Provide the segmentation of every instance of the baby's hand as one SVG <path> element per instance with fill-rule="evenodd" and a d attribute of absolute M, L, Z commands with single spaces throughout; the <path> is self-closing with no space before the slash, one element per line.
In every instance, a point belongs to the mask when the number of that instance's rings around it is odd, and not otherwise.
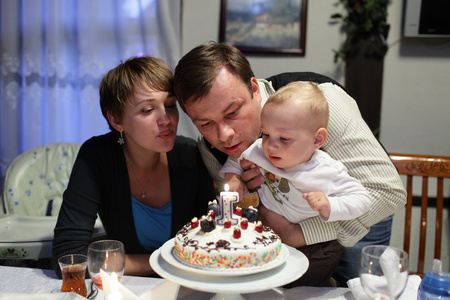
<path fill-rule="evenodd" d="M 224 177 L 225 183 L 229 185 L 229 191 L 238 192 L 239 194 L 239 202 L 243 202 L 244 197 L 243 197 L 246 190 L 246 187 L 244 183 L 241 179 L 239 175 L 232 173 L 225 173 Z"/>
<path fill-rule="evenodd" d="M 314 211 L 318 211 L 322 218 L 327 219 L 329 218 L 330 212 L 330 204 L 328 199 L 323 192 L 311 192 L 309 193 L 305 193 L 302 195 L 303 197 Z"/>

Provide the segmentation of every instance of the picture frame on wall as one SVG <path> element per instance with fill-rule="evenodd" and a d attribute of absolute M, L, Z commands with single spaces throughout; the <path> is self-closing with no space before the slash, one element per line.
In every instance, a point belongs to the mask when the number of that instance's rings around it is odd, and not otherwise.
<path fill-rule="evenodd" d="M 292 55 L 305 56 L 307 0 L 221 0 L 221 10 L 219 36 L 219 41 L 228 43 L 234 45 L 244 53 L 257 54 L 288 55 Z"/>

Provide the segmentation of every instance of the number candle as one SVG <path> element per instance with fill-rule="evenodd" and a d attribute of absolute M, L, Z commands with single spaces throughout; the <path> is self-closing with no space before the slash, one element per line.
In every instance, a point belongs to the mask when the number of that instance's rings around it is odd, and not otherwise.
<path fill-rule="evenodd" d="M 239 194 L 236 192 L 229 192 L 229 185 L 225 183 L 224 189 L 225 191 L 220 193 L 220 203 L 222 211 L 222 213 L 220 217 L 218 217 L 217 222 L 219 225 L 223 225 L 224 221 L 228 218 L 231 222 L 233 226 L 238 224 L 238 220 L 237 218 L 233 218 L 233 203 L 238 202 L 239 200 Z"/>

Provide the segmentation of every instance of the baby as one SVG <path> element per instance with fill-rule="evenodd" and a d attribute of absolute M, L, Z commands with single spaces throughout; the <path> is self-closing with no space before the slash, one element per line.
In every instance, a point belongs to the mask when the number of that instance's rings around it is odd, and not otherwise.
<path fill-rule="evenodd" d="M 261 125 L 262 137 L 244 151 L 238 161 L 229 157 L 221 172 L 232 191 L 238 191 L 242 197 L 246 186 L 240 179 L 240 175 L 243 171 L 238 162 L 242 159 L 247 159 L 255 163 L 260 169 L 265 178 L 265 182 L 258 191 L 259 196 L 265 207 L 285 217 L 292 223 L 298 223 L 305 219 L 319 215 L 323 221 L 347 220 L 357 218 L 368 211 L 371 203 L 370 194 L 361 184 L 358 180 L 349 175 L 345 166 L 320 149 L 326 141 L 329 112 L 328 104 L 317 84 L 310 82 L 293 82 L 281 88 L 269 98 L 262 109 L 261 118 Z"/>

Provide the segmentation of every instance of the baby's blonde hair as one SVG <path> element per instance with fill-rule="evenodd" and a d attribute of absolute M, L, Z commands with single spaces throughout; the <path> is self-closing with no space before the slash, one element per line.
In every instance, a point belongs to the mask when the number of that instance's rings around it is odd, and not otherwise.
<path fill-rule="evenodd" d="M 329 117 L 329 111 L 328 104 L 324 96 L 317 83 L 306 81 L 295 81 L 297 82 L 292 82 L 281 88 L 268 98 L 264 107 L 268 104 L 277 105 L 286 104 L 290 102 L 294 102 L 304 104 L 310 117 L 310 123 L 314 130 L 322 127 L 327 129 Z"/>

